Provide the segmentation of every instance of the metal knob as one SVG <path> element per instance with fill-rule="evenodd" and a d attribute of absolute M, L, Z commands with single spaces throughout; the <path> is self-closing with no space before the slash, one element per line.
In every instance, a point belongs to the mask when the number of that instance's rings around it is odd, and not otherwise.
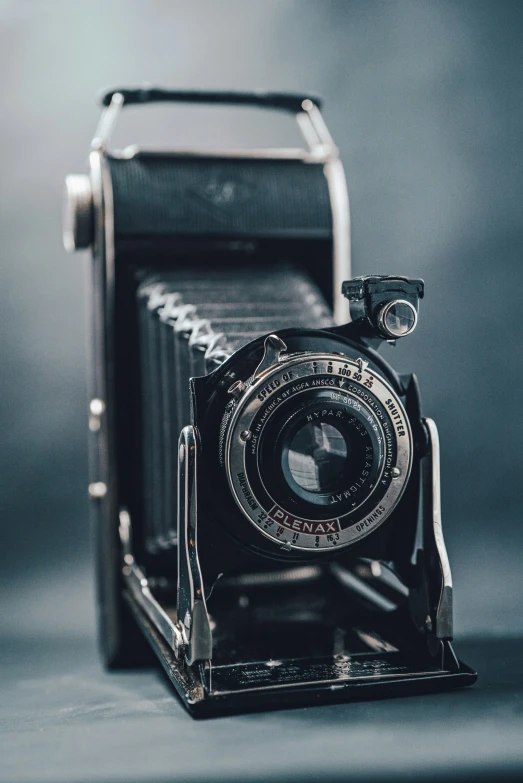
<path fill-rule="evenodd" d="M 91 183 L 88 175 L 67 175 L 65 182 L 63 213 L 63 243 L 67 252 L 71 252 L 89 247 L 93 240 L 94 231 L 93 224 L 93 207 Z"/>

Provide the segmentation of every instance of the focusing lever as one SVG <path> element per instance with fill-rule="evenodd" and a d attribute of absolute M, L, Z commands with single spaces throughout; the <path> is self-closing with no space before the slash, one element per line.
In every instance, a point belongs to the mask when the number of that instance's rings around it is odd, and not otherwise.
<path fill-rule="evenodd" d="M 262 359 L 256 368 L 253 375 L 253 379 L 256 380 L 271 367 L 279 362 L 281 358 L 281 354 L 287 350 L 287 346 L 280 337 L 272 333 L 271 335 L 267 336 L 264 342 L 264 353 Z"/>
<path fill-rule="evenodd" d="M 287 350 L 286 344 L 276 334 L 271 334 L 265 338 L 264 345 L 264 353 L 262 358 L 255 370 L 252 377 L 246 382 L 241 380 L 237 380 L 229 387 L 228 392 L 235 400 L 239 399 L 251 384 L 258 379 L 270 368 L 281 360 L 281 354 Z"/>

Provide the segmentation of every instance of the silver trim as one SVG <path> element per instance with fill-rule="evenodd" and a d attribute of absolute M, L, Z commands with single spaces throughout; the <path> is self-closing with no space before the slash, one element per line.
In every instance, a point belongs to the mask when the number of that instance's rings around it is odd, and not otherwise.
<path fill-rule="evenodd" d="M 117 555 L 114 551 L 116 544 L 112 531 L 118 520 L 118 503 L 114 424 L 113 316 L 114 304 L 114 245 L 112 191 L 109 170 L 102 150 L 93 150 L 89 155 L 90 176 L 93 195 L 94 225 L 94 239 L 92 252 L 90 298 L 90 326 L 91 336 L 89 347 L 91 354 L 90 397 L 104 400 L 105 409 L 98 431 L 90 436 L 90 473 L 92 482 L 103 481 L 107 486 L 107 493 L 97 505 L 97 533 L 99 540 L 97 547 L 101 560 L 98 567 L 99 577 L 99 594 L 102 601 L 101 621 L 104 625 L 103 637 L 105 658 L 110 662 L 120 647 L 120 627 L 111 620 L 120 615 L 120 597 L 113 570 Z"/>
<path fill-rule="evenodd" d="M 103 152 L 106 150 L 117 121 L 124 104 L 124 96 L 120 93 L 115 93 L 112 97 L 110 104 L 103 110 L 91 144 L 91 149 Z"/>
<path fill-rule="evenodd" d="M 331 156 L 337 157 L 338 151 L 324 121 L 319 108 L 311 99 L 306 99 L 301 103 L 302 111 L 296 114 L 296 120 L 304 138 L 309 146 L 310 152 L 318 157 L 323 157 L 327 158 Z"/>
<path fill-rule="evenodd" d="M 333 240 L 333 287 L 334 321 L 339 325 L 350 321 L 349 302 L 341 295 L 342 282 L 351 278 L 351 241 L 350 208 L 348 192 L 344 169 L 338 150 L 317 105 L 308 99 L 302 103 L 303 112 L 296 115 L 297 122 L 316 159 L 325 161 L 324 173 L 327 180 L 331 205 Z"/>
<path fill-rule="evenodd" d="M 144 573 L 135 562 L 132 552 L 132 536 L 130 515 L 126 509 L 122 509 L 119 514 L 119 532 L 124 564 L 122 571 L 125 584 L 138 604 L 175 653 L 178 658 L 185 649 L 185 643 L 181 631 L 154 597 L 150 590 L 148 581 Z"/>
<path fill-rule="evenodd" d="M 179 625 L 187 645 L 186 660 L 190 666 L 197 661 L 209 661 L 212 657 L 212 632 L 206 605 L 203 581 L 198 556 L 197 503 L 197 471 L 199 447 L 197 429 L 189 424 L 182 430 L 179 441 L 178 460 L 178 570 L 177 611 Z"/>
<path fill-rule="evenodd" d="M 428 493 L 427 502 L 427 507 L 432 509 L 431 518 L 426 520 L 427 532 L 432 531 L 441 572 L 441 581 L 440 594 L 436 611 L 436 616 L 433 620 L 432 624 L 434 632 L 437 638 L 453 638 L 453 615 L 452 578 L 450 565 L 443 534 L 441 511 L 441 489 L 439 436 L 436 424 L 431 418 L 424 418 L 424 422 L 429 439 L 430 452 L 427 458 L 429 462 L 426 469 L 424 488 L 424 492 Z M 424 541 L 425 548 L 429 550 L 429 541 Z"/>
<path fill-rule="evenodd" d="M 115 299 L 115 259 L 113 194 L 110 170 L 105 156 L 100 153 L 100 171 L 103 195 L 103 204 L 105 264 L 104 314 L 105 326 L 102 336 L 105 350 L 104 362 L 105 366 L 105 380 L 107 387 L 104 399 L 106 403 L 105 417 L 107 432 L 107 456 L 108 466 L 107 471 L 111 500 L 111 519 L 116 519 L 118 515 L 118 502 L 116 456 L 116 444 L 114 400 L 115 379 L 114 374 L 114 321 Z M 97 153 L 93 152 L 92 157 Z"/>
<path fill-rule="evenodd" d="M 174 150 L 165 150 L 161 148 L 144 150 L 137 145 L 129 145 L 125 148 L 111 150 L 111 156 L 120 159 L 131 159 L 138 155 L 142 157 L 153 157 L 157 156 L 164 157 L 208 157 L 279 160 L 300 160 L 306 163 L 320 163 L 329 159 L 330 155 L 310 152 L 300 148 L 182 148 Z"/>
<path fill-rule="evenodd" d="M 333 235 L 333 289 L 334 321 L 339 325 L 350 322 L 350 303 L 342 294 L 342 283 L 351 278 L 351 230 L 349 197 L 343 164 L 339 158 L 328 160 L 324 168 L 324 172 L 328 183 L 331 204 Z"/>

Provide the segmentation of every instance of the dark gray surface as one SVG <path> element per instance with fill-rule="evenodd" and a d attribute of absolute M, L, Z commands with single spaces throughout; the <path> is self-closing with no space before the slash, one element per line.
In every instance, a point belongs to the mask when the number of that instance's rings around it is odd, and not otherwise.
<path fill-rule="evenodd" d="M 7 680 L 2 688 L 2 704 L 0 746 L 0 780 L 12 783 L 62 783 L 108 781 L 152 783 L 159 781 L 321 781 L 406 781 L 452 780 L 491 781 L 520 780 L 523 769 L 523 681 L 521 670 L 523 639 L 465 640 L 457 646 L 458 652 L 484 673 L 479 683 L 472 688 L 451 693 L 212 719 L 196 722 L 187 715 L 160 671 L 102 673 L 90 635 L 73 638 L 30 636 L 4 642 L 0 678 Z"/>
<path fill-rule="evenodd" d="M 407 769 L 414 780 L 421 768 L 455 777 L 465 764 L 491 772 L 499 763 L 507 774 L 520 751 L 522 708 L 510 685 L 519 668 L 495 665 L 503 634 L 523 633 L 522 526 L 520 504 L 523 440 L 521 338 L 523 159 L 523 5 L 516 0 L 267 0 L 261 4 L 236 0 L 158 3 L 90 0 L 42 2 L 0 0 L 0 267 L 0 328 L 2 333 L 0 495 L 3 662 L 0 714 L 6 733 L 0 737 L 3 780 L 179 779 L 180 752 L 186 777 L 262 776 L 275 769 L 318 779 L 320 761 L 327 760 L 332 776 Z M 484 638 L 485 647 L 463 641 L 463 657 L 481 671 L 478 687 L 462 694 L 220 720 L 211 724 L 192 724 L 157 674 L 102 675 L 95 658 L 87 493 L 83 257 L 67 258 L 60 244 L 60 200 L 64 174 L 82 170 L 99 112 L 92 97 L 104 85 L 147 81 L 182 87 L 312 89 L 326 97 L 325 115 L 346 164 L 352 205 L 354 274 L 397 273 L 425 277 L 427 293 L 416 334 L 390 354 L 399 370 L 419 372 L 426 412 L 436 419 L 441 433 L 444 525 L 456 590 L 456 628 L 469 639 Z M 209 145 L 292 141 L 295 134 L 286 122 L 258 112 L 217 113 L 163 109 L 129 110 L 117 140 Z"/>

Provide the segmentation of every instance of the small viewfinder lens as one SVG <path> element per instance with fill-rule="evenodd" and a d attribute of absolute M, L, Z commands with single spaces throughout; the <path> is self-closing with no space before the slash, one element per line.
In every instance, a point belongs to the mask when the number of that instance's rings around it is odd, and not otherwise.
<path fill-rule="evenodd" d="M 386 304 L 382 309 L 379 315 L 378 320 L 380 330 L 387 338 L 396 339 L 407 335 L 414 330 L 417 320 L 417 313 L 415 308 L 410 302 L 403 300 L 395 300 Z"/>

